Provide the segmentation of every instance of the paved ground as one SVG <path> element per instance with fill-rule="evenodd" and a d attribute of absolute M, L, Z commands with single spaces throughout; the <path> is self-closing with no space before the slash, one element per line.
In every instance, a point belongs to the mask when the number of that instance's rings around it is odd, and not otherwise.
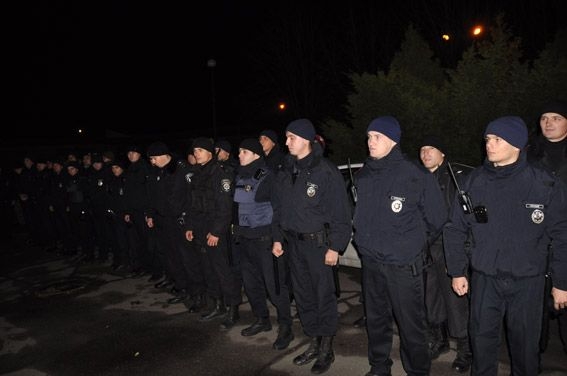
<path fill-rule="evenodd" d="M 195 314 L 189 314 L 183 305 L 167 305 L 169 293 L 154 288 L 147 278 L 134 279 L 112 273 L 108 265 L 81 265 L 76 258 L 63 258 L 34 247 L 24 246 L 26 240 L 19 236 L 15 236 L 16 241 L 0 243 L 0 374 L 5 375 L 195 375 L 310 375 L 310 365 L 299 367 L 292 365 L 292 359 L 306 348 L 307 339 L 301 332 L 299 321 L 294 323 L 295 339 L 287 350 L 273 351 L 271 345 L 276 336 L 276 330 L 247 338 L 240 336 L 240 331 L 253 320 L 248 304 L 241 305 L 241 321 L 235 328 L 224 332 L 219 330 L 219 321 L 199 323 Z M 364 375 L 369 369 L 366 354 L 366 332 L 353 327 L 351 323 L 361 316 L 359 269 L 343 267 L 340 275 L 342 290 L 340 301 L 340 328 L 335 341 L 336 360 L 327 375 Z M 545 365 L 544 375 L 567 375 L 567 362 L 556 334 L 556 322 L 552 322 L 552 338 L 544 359 Z M 453 342 L 452 350 L 433 362 L 431 375 L 453 375 L 450 365 L 455 355 Z M 404 375 L 399 358 L 397 338 L 395 336 L 393 376 Z M 502 349 L 499 375 L 510 375 L 506 352 Z M 272 310 L 272 318 L 275 324 L 275 314 Z"/>

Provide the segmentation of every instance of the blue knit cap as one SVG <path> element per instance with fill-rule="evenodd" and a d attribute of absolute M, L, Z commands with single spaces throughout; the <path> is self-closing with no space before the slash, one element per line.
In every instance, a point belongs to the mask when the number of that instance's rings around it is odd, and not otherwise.
<path fill-rule="evenodd" d="M 306 119 L 298 119 L 293 121 L 287 126 L 286 131 L 294 134 L 309 141 L 314 141 L 316 134 L 315 128 L 314 127 L 310 120 Z"/>
<path fill-rule="evenodd" d="M 398 122 L 394 117 L 390 116 L 384 116 L 372 120 L 367 129 L 367 133 L 371 131 L 375 131 L 380 133 L 386 136 L 395 142 L 399 144 L 401 137 L 401 130 L 400 126 Z"/>
<path fill-rule="evenodd" d="M 493 134 L 505 140 L 510 144 L 522 150 L 526 146 L 528 139 L 528 131 L 525 123 L 519 116 L 504 116 L 506 117 L 501 117 L 494 120 L 488 124 L 484 133 L 484 138 L 488 134 Z"/>

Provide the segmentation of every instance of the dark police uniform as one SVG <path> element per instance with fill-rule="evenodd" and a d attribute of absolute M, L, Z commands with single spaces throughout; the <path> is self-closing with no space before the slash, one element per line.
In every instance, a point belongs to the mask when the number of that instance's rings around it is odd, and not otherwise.
<path fill-rule="evenodd" d="M 519 159 L 510 165 L 495 167 L 487 160 L 484 165 L 471 173 L 462 188 L 469 193 L 473 205 L 486 208 L 487 218 L 476 219 L 474 214 L 465 214 L 459 203 L 453 206 L 451 218 L 444 231 L 445 250 L 449 275 L 456 277 L 464 276 L 469 261 L 464 246 L 469 230 L 473 240 L 470 260 L 472 271 L 470 287 L 471 294 L 471 319 L 470 330 L 473 355 L 473 374 L 497 374 L 498 350 L 502 318 L 506 315 L 508 342 L 512 359 L 512 373 L 535 375 L 538 370 L 538 342 L 541 328 L 544 281 L 548 243 L 553 239 L 554 257 L 551 265 L 554 277 L 554 285 L 561 290 L 567 290 L 567 212 L 566 187 L 550 174 L 527 163 L 525 155 L 521 153 Z"/>
<path fill-rule="evenodd" d="M 285 165 L 277 175 L 277 201 L 274 218 L 274 242 L 281 242 L 285 239 L 287 243 L 284 247 L 289 260 L 293 287 L 299 315 L 305 335 L 313 338 L 331 337 L 336 334 L 338 322 L 338 313 L 335 281 L 332 266 L 325 264 L 325 254 L 330 249 L 343 253 L 348 243 L 351 235 L 350 215 L 347 194 L 342 176 L 335 165 L 323 157 L 320 146 L 312 142 L 313 149 L 310 154 L 299 160 L 291 156 L 287 156 Z"/>
<path fill-rule="evenodd" d="M 428 353 L 423 281 L 424 247 L 438 236 L 447 217 L 443 197 L 435 177 L 430 173 L 404 157 L 397 144 L 387 156 L 379 159 L 369 158 L 356 175 L 356 183 L 358 199 L 354 217 L 355 240 L 361 257 L 369 346 L 369 361 L 372 373 L 379 375 L 390 375 L 391 363 L 390 354 L 392 343 L 394 316 L 398 322 L 401 342 L 401 356 L 404 368 L 409 375 L 425 375 L 429 373 L 430 361 Z"/>
<path fill-rule="evenodd" d="M 191 204 L 186 228 L 193 231 L 193 244 L 202 254 L 203 271 L 207 287 L 207 294 L 215 301 L 211 311 L 203 315 L 202 319 L 207 320 L 219 316 L 224 313 L 226 304 L 232 308 L 229 314 L 236 318 L 238 306 L 241 302 L 241 284 L 230 265 L 228 251 L 227 238 L 232 218 L 233 196 L 233 178 L 232 173 L 226 170 L 214 158 L 197 169 L 192 177 Z M 219 238 L 218 246 L 212 247 L 207 245 L 207 237 L 209 233 Z"/>
<path fill-rule="evenodd" d="M 269 321 L 269 313 L 266 292 L 277 310 L 277 317 L 280 331 L 287 330 L 289 339 L 292 322 L 290 310 L 289 290 L 286 281 L 285 265 L 282 258 L 273 258 L 272 251 L 272 225 L 273 213 L 272 198 L 274 175 L 267 167 L 264 159 L 259 159 L 247 165 L 239 167 L 235 183 L 234 201 L 238 204 L 238 223 L 236 235 L 241 253 L 240 258 L 240 263 L 245 291 L 255 317 L 260 320 Z M 274 261 L 279 265 L 274 268 Z M 274 274 L 277 268 L 278 275 Z M 275 291 L 277 286 L 280 291 Z"/>

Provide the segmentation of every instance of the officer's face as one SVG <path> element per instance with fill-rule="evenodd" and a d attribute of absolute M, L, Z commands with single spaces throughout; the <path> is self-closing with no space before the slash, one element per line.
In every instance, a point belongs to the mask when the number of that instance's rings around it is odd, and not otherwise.
<path fill-rule="evenodd" d="M 76 167 L 72 166 L 69 166 L 67 169 L 68 172 L 70 176 L 75 176 L 78 172 L 79 171 Z"/>
<path fill-rule="evenodd" d="M 519 158 L 520 149 L 519 149 L 512 145 L 502 138 L 496 135 L 491 134 L 487 134 L 485 138 L 486 146 L 487 159 L 495 165 L 493 166 L 505 166 L 514 163 Z"/>
<path fill-rule="evenodd" d="M 193 148 L 194 152 L 193 153 L 198 164 L 203 165 L 210 161 L 212 158 L 212 153 L 205 149 L 199 148 Z"/>
<path fill-rule="evenodd" d="M 260 135 L 262 136 L 259 136 L 259 141 L 262 146 L 264 153 L 268 153 L 272 150 L 275 145 L 275 143 L 268 137 L 264 135 Z"/>
<path fill-rule="evenodd" d="M 438 149 L 432 146 L 423 146 L 420 150 L 420 158 L 424 166 L 425 167 L 432 172 L 436 170 L 443 162 L 445 155 Z"/>
<path fill-rule="evenodd" d="M 542 130 L 542 134 L 551 142 L 557 142 L 561 141 L 567 137 L 567 119 L 561 115 L 556 113 L 544 113 L 540 119 L 540 126 Z"/>
<path fill-rule="evenodd" d="M 140 159 L 141 155 L 139 152 L 133 151 L 128 151 L 127 156 L 130 162 L 132 162 L 132 163 L 137 161 Z"/>
<path fill-rule="evenodd" d="M 150 163 L 154 166 L 161 168 L 168 164 L 171 159 L 170 155 L 164 154 L 166 155 L 152 156 L 149 157 Z"/>
<path fill-rule="evenodd" d="M 286 132 L 286 146 L 288 147 L 290 155 L 297 157 L 297 159 L 301 159 L 308 155 L 311 151 L 310 146 L 310 141 L 309 141 L 290 132 Z"/>
<path fill-rule="evenodd" d="M 114 165 L 110 168 L 112 168 L 112 172 L 116 177 L 120 176 L 123 172 L 123 168 L 117 165 Z"/>
<path fill-rule="evenodd" d="M 240 148 L 239 151 L 239 158 L 240 164 L 241 166 L 245 166 L 260 158 L 258 155 L 247 149 Z"/>
<path fill-rule="evenodd" d="M 379 159 L 387 156 L 396 144 L 395 142 L 383 134 L 375 131 L 368 131 L 368 137 L 367 142 L 369 151 L 369 155 L 374 158 Z"/>

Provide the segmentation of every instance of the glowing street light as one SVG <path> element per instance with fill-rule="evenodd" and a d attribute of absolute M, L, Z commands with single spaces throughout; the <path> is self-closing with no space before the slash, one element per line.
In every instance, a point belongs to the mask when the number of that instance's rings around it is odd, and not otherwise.
<path fill-rule="evenodd" d="M 444 41 L 449 41 L 450 39 L 450 35 L 448 34 L 444 34 L 443 33 L 442 38 Z"/>
<path fill-rule="evenodd" d="M 483 27 L 479 25 L 478 25 L 474 27 L 473 27 L 472 31 L 472 35 L 476 37 L 482 34 L 483 30 Z"/>
<path fill-rule="evenodd" d="M 278 108 L 281 112 L 282 111 L 286 110 L 287 106 L 285 102 L 281 102 L 278 104 Z"/>

